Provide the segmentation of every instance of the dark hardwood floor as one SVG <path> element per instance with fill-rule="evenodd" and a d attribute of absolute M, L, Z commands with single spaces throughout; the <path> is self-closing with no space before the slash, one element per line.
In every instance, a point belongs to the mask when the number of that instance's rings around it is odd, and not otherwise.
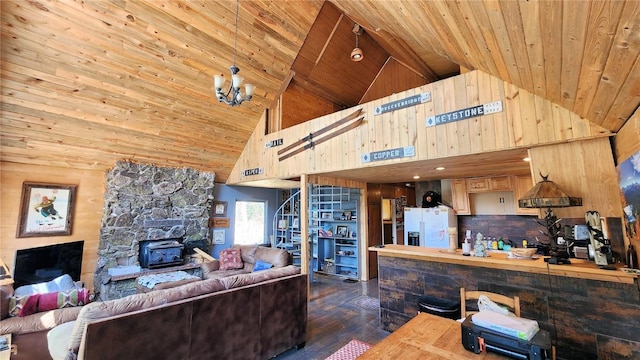
<path fill-rule="evenodd" d="M 273 358 L 279 360 L 317 360 L 323 360 L 353 339 L 359 340 L 374 345 L 391 333 L 380 329 L 378 284 L 377 279 L 355 282 L 331 276 L 319 274 L 313 274 L 313 279 L 310 283 L 310 301 L 308 309 L 307 341 L 305 347 L 301 349 L 292 349 Z"/>

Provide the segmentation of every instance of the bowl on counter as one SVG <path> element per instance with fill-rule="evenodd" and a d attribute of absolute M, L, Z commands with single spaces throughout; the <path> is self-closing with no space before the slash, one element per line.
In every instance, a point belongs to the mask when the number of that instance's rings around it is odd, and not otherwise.
<path fill-rule="evenodd" d="M 529 258 L 533 256 L 537 251 L 537 248 L 510 248 L 510 253 L 515 257 Z"/>

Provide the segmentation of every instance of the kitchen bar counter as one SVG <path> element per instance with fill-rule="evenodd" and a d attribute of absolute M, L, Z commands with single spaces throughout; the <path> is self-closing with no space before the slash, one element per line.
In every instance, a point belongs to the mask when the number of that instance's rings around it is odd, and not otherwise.
<path fill-rule="evenodd" d="M 557 265 L 550 265 L 544 261 L 543 257 L 536 259 L 509 259 L 505 251 L 490 251 L 490 257 L 463 256 L 460 249 L 454 254 L 445 250 L 421 247 L 389 244 L 382 248 L 370 247 L 369 250 L 378 252 L 380 255 L 438 262 L 453 264 L 467 265 L 479 267 L 535 273 L 595 280 L 629 284 L 633 284 L 638 275 L 631 274 L 621 271 L 622 266 L 618 265 L 615 270 L 607 270 L 601 269 L 593 262 L 580 259 L 571 259 L 571 264 Z"/>
<path fill-rule="evenodd" d="M 382 248 L 370 247 L 370 251 L 377 252 L 381 329 L 393 332 L 415 317 L 419 309 L 418 302 L 423 295 L 459 302 L 461 287 L 471 290 L 489 291 L 509 296 L 520 296 L 521 317 L 537 320 L 541 328 L 550 332 L 559 359 L 600 359 L 640 358 L 640 292 L 639 277 L 619 270 L 602 270 L 591 262 L 573 259 L 570 265 L 548 265 L 542 258 L 534 260 L 509 259 L 505 252 L 491 252 L 488 258 L 469 257 L 429 248 L 389 244 Z"/>

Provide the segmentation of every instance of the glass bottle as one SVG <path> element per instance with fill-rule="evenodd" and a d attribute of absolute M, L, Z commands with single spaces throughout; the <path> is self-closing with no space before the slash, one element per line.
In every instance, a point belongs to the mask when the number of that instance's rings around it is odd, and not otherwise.
<path fill-rule="evenodd" d="M 630 269 L 638 269 L 639 267 L 637 254 L 633 245 L 630 244 L 628 247 L 627 254 L 627 267 Z"/>

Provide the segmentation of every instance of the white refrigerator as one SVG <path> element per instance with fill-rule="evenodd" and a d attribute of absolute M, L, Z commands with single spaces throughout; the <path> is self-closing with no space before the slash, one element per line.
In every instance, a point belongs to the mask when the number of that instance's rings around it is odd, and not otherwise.
<path fill-rule="evenodd" d="M 431 208 L 404 208 L 404 239 L 406 239 L 408 245 L 445 249 L 449 249 L 449 228 L 457 228 L 457 217 L 454 210 L 445 206 L 440 206 Z"/>

